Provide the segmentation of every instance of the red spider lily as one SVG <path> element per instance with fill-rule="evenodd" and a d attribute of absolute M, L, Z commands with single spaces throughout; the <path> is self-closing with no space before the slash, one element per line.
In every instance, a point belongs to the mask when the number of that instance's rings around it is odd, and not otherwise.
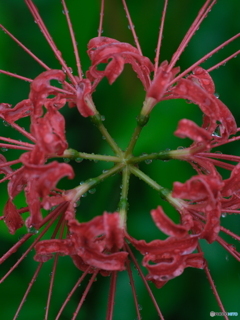
<path fill-rule="evenodd" d="M 132 238 L 131 239 L 132 244 L 144 255 L 143 264 L 148 270 L 149 272 L 147 279 L 152 281 L 159 289 L 170 280 L 180 275 L 186 267 L 191 267 L 203 269 L 205 265 L 205 262 L 202 253 L 191 253 L 197 248 L 199 235 L 188 235 L 186 226 L 177 225 L 172 222 L 164 213 L 160 206 L 156 210 L 152 210 L 151 213 L 153 219 L 159 229 L 170 236 L 170 237 L 165 240 L 155 240 L 147 244 L 143 239 L 138 241 Z M 149 264 L 150 261 L 155 264 Z"/>
<path fill-rule="evenodd" d="M 200 246 L 202 238 L 209 243 L 218 242 L 240 261 L 239 253 L 219 236 L 222 231 L 240 241 L 239 236 L 221 226 L 220 216 L 224 212 L 239 213 L 239 181 L 238 176 L 239 166 L 230 165 L 213 159 L 212 148 L 237 140 L 238 136 L 233 137 L 238 131 L 234 117 L 227 107 L 215 96 L 215 86 L 208 71 L 198 66 L 222 47 L 239 37 L 239 33 L 216 48 L 180 74 L 180 68 L 175 66 L 183 51 L 196 31 L 215 3 L 215 0 L 206 0 L 203 6 L 170 61 L 159 62 L 161 42 L 168 1 L 165 0 L 154 64 L 142 52 L 125 0 L 122 1 L 136 46 L 101 35 L 105 0 L 101 0 L 101 10 L 98 37 L 92 38 L 88 44 L 88 53 L 91 63 L 85 77 L 82 70 L 76 42 L 68 11 L 64 0 L 62 2 L 72 40 L 78 73 L 75 77 L 66 63 L 48 31 L 32 0 L 25 0 L 26 4 L 55 55 L 63 70 L 51 69 L 2 26 L 0 27 L 46 70 L 37 76 L 34 80 L 2 71 L 1 72 L 31 82 L 29 97 L 20 102 L 13 108 L 4 102 L 0 106 L 0 117 L 32 142 L 20 142 L 13 139 L 1 137 L 8 147 L 25 151 L 17 160 L 8 161 L 1 155 L 0 160 L 0 172 L 6 175 L 1 181 L 9 180 L 8 185 L 9 197 L 2 216 L 11 234 L 25 225 L 29 231 L 0 259 L 1 264 L 35 233 L 39 233 L 23 255 L 3 277 L 2 283 L 34 247 L 36 251 L 35 259 L 39 264 L 14 317 L 16 319 L 30 290 L 44 263 L 54 257 L 53 267 L 45 315 L 45 320 L 49 319 L 50 303 L 58 258 L 63 255 L 69 256 L 77 268 L 83 272 L 64 302 L 55 318 L 59 320 L 67 303 L 87 275 L 92 274 L 71 320 L 76 319 L 84 301 L 98 274 L 111 277 L 106 320 L 112 320 L 117 277 L 119 271 L 127 270 L 131 286 L 138 320 L 141 318 L 130 262 L 134 263 L 154 304 L 160 318 L 164 319 L 146 280 L 150 280 L 159 288 L 175 277 L 180 276 L 187 267 L 204 269 L 221 311 L 226 312 L 215 288 Z M 107 130 L 93 100 L 92 93 L 100 88 L 99 83 L 105 76 L 112 85 L 123 72 L 125 64 L 130 64 L 147 93 L 142 108 L 137 118 L 137 125 L 126 149 L 122 150 Z M 134 155 L 135 144 L 155 105 L 160 101 L 178 99 L 190 100 L 199 107 L 204 116 L 202 128 L 190 120 L 182 119 L 175 134 L 182 138 L 188 137 L 195 142 L 187 149 L 136 157 Z M 149 242 L 134 239 L 128 229 L 127 215 L 128 209 L 129 182 L 132 173 L 151 186 L 180 213 L 181 219 L 180 225 L 173 223 L 160 206 L 151 212 L 152 218 L 159 229 L 169 237 L 165 240 L 155 239 Z M 66 103 L 70 108 L 76 106 L 81 116 L 85 118 L 90 118 L 113 151 L 114 155 L 90 154 L 69 149 L 65 134 L 65 118 L 61 113 Z M 92 188 L 116 173 L 122 173 L 122 185 L 119 204 L 114 213 L 110 214 L 106 212 L 101 216 L 97 216 L 87 222 L 82 222 L 76 207 L 81 197 Z M 165 160 L 178 159 L 189 161 L 199 174 L 182 183 L 175 181 L 172 194 L 138 168 L 136 164 L 142 161 L 161 158 Z M 73 168 L 68 164 L 50 160 L 53 158 L 67 158 L 79 162 L 83 159 L 113 162 L 113 167 L 95 177 L 91 177 L 78 186 L 69 190 L 59 190 L 56 185 L 62 177 L 74 178 Z M 128 240 L 144 257 L 142 263 L 149 274 L 145 277 L 129 245 Z M 16 197 L 20 192 L 24 193 L 27 207 L 19 210 L 15 203 Z M 224 180 L 216 168 L 218 165 L 233 171 L 230 178 Z M 16 122 L 28 117 L 30 121 L 30 132 L 24 130 Z M 239 157 L 223 155 L 214 157 L 221 159 L 239 161 Z M 239 54 L 239 50 L 215 66 L 211 70 L 231 59 L 233 55 Z M 59 81 L 59 88 L 50 84 L 52 80 Z M 19 163 L 23 166 L 14 171 L 12 166 Z M 21 215 L 28 211 L 27 219 Z M 84 132 L 85 136 L 89 136 L 90 132 Z M 98 206 L 94 203 L 95 213 Z M 104 63 L 106 68 L 100 71 Z"/>
<path fill-rule="evenodd" d="M 120 219 L 118 213 L 109 214 L 105 212 L 102 216 L 95 217 L 94 219 L 86 223 L 80 223 L 75 220 L 77 219 L 69 218 L 69 210 L 66 214 L 68 222 L 69 237 L 65 240 L 47 240 L 39 242 L 36 246 L 36 253 L 35 260 L 40 261 L 46 260 L 45 256 L 57 252 L 62 254 L 71 256 L 75 264 L 80 270 L 85 271 L 91 267 L 91 272 L 95 269 L 103 270 L 103 275 L 105 270 L 114 271 L 121 271 L 125 269 L 124 265 L 128 252 L 117 252 L 123 248 L 124 243 L 123 230 L 120 226 Z"/>

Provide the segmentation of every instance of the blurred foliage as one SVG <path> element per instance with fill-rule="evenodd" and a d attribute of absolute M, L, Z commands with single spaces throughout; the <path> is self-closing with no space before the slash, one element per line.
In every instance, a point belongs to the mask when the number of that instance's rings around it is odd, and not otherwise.
<path fill-rule="evenodd" d="M 111 87 L 105 78 L 99 85 L 93 97 L 99 112 L 106 116 L 105 125 L 118 144 L 125 149 L 135 126 L 135 119 L 141 108 L 144 97 L 144 92 L 140 82 L 130 67 L 127 65 L 123 73 Z M 167 320 L 197 320 L 208 319 L 210 311 L 219 311 L 203 270 L 187 269 L 181 276 L 171 281 L 159 291 L 151 285 L 163 313 Z M 176 100 L 163 102 L 156 106 L 152 113 L 149 123 L 144 129 L 135 149 L 135 154 L 155 152 L 168 148 L 174 149 L 180 146 L 188 146 L 190 141 L 178 139 L 173 134 L 180 119 L 185 118 L 201 123 L 202 115 L 197 106 Z M 239 18 L 240 4 L 238 0 L 221 0 L 213 8 L 180 58 L 179 65 L 184 70 L 214 48 L 239 32 L 240 22 Z M 34 22 L 23 0 L 0 1 L 0 22 L 51 68 L 58 69 L 59 65 L 38 27 Z M 149 240 L 163 236 L 153 223 L 149 211 L 161 204 L 171 218 L 177 221 L 177 214 L 167 203 L 163 203 L 158 194 L 136 178 L 132 177 L 130 187 L 128 228 L 133 237 Z M 217 244 L 210 245 L 203 241 L 202 246 L 218 290 L 227 311 L 239 312 L 240 276 L 239 265 Z M 178 0 L 169 0 L 161 52 L 161 61 L 170 59 L 198 12 L 204 1 Z M 163 0 L 132 0 L 127 2 L 144 55 L 154 59 Z M 68 0 L 67 4 L 77 40 L 84 72 L 89 68 L 90 62 L 86 53 L 88 40 L 97 36 L 100 6 L 100 1 L 80 1 Z M 112 154 L 111 150 L 88 119 L 81 117 L 76 110 L 65 107 L 62 111 L 66 118 L 66 129 L 69 146 L 80 151 L 107 154 Z M 76 71 L 73 51 L 65 18 L 60 0 L 36 0 L 35 3 L 52 36 L 68 65 Z M 30 252 L 27 257 L 1 286 L 1 313 L 4 320 L 11 320 L 37 265 L 32 258 L 35 252 Z M 121 176 L 115 176 L 98 186 L 95 195 L 90 194 L 82 200 L 78 212 L 79 221 L 86 221 L 106 210 L 111 212 L 116 210 L 119 198 Z M 240 76 L 240 56 L 211 73 L 221 100 L 231 109 L 239 125 L 240 121 L 240 97 L 239 92 Z M 15 43 L 1 31 L 0 36 L 0 68 L 32 79 L 45 70 Z M 185 181 L 195 174 L 189 164 L 175 161 L 165 162 L 156 161 L 148 165 L 141 163 L 140 168 L 161 185 L 171 189 L 174 181 Z M 45 264 L 24 306 L 18 320 L 43 319 L 44 314 L 51 270 L 51 260 Z M 106 1 L 106 10 L 104 18 L 103 35 L 134 44 L 123 7 L 120 0 Z M 69 257 L 60 257 L 54 289 L 49 319 L 54 319 L 60 305 L 80 275 L 79 271 L 74 267 Z M 105 319 L 110 279 L 99 276 L 88 296 L 77 319 L 86 320 L 92 319 L 99 320 Z M 130 320 L 136 318 L 131 290 L 126 272 L 121 272 L 118 279 L 114 316 L 114 320 Z M 0 102 L 14 104 L 28 97 L 29 83 L 0 74 Z M 111 164 L 84 161 L 80 164 L 72 163 L 77 177 L 72 181 L 64 180 L 58 185 L 64 189 L 72 188 L 87 178 L 97 176 L 105 169 L 110 168 Z M 139 302 L 142 307 L 142 320 L 157 320 L 156 312 L 140 278 L 134 269 L 134 274 Z M 14 235 L 9 235 L 3 221 L 0 226 L 1 254 L 13 245 L 26 231 L 25 226 Z M 203 68 L 209 68 L 239 49 L 239 39 L 221 50 L 203 64 Z M 5 274 L 30 244 L 26 244 L 1 266 L 1 275 Z M 70 318 L 80 298 L 81 290 L 71 300 L 61 318 L 63 320 Z M 228 229 L 239 233 L 240 223 L 236 216 L 232 215 L 222 219 Z M 1 124 L 1 135 L 24 140 L 18 132 Z M 220 148 L 224 153 L 240 155 L 239 142 Z M 7 199 L 6 182 L 1 185 L 1 212 Z M 9 150 L 4 154 L 8 160 L 16 159 L 21 153 Z M 20 193 L 15 202 L 19 208 L 25 205 L 24 196 Z M 29 125 L 25 119 L 20 124 L 28 129 Z M 230 173 L 223 171 L 223 175 L 226 179 Z"/>

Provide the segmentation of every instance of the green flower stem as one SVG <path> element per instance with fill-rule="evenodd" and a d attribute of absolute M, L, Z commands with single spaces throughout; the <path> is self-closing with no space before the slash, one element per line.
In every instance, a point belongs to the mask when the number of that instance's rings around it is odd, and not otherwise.
<path fill-rule="evenodd" d="M 143 128 L 146 124 L 148 122 L 149 118 L 148 116 L 144 116 L 140 114 L 137 118 L 137 127 L 136 127 L 132 136 L 129 144 L 125 153 L 125 158 L 126 158 L 131 155 L 134 148 L 141 132 Z"/>
<path fill-rule="evenodd" d="M 107 178 L 121 171 L 124 166 L 124 164 L 119 164 L 117 165 L 116 165 L 112 168 L 106 171 L 100 175 L 94 178 L 91 178 L 87 180 L 79 186 L 67 192 L 66 200 L 74 202 L 78 201 L 82 195 L 95 186 Z"/>
<path fill-rule="evenodd" d="M 166 188 L 164 188 L 161 186 L 147 175 L 143 172 L 134 166 L 129 166 L 130 168 L 131 173 L 132 173 L 139 178 L 145 182 L 154 189 L 159 192 L 162 198 L 167 200 L 168 195 L 170 192 L 171 191 Z"/>
<path fill-rule="evenodd" d="M 176 210 L 181 211 L 184 209 L 184 201 L 181 199 L 172 197 L 172 193 L 169 189 L 165 188 L 162 187 L 139 169 L 133 166 L 129 166 L 131 173 L 132 173 L 139 178 L 144 181 L 149 185 L 160 193 L 161 198 L 169 202 Z"/>
<path fill-rule="evenodd" d="M 159 159 L 157 160 L 169 160 L 173 158 L 170 155 L 170 151 L 161 151 L 157 153 L 148 154 L 144 154 L 142 155 L 137 157 L 133 157 L 128 160 L 128 163 L 131 164 L 138 163 L 143 161 Z"/>
<path fill-rule="evenodd" d="M 122 190 L 119 204 L 118 209 L 118 211 L 120 215 L 122 227 L 124 228 L 126 227 L 126 223 L 128 204 L 128 199 L 129 181 L 130 176 L 129 167 L 127 166 L 123 169 L 122 174 Z"/>
<path fill-rule="evenodd" d="M 101 133 L 102 135 L 108 143 L 116 155 L 122 155 L 122 151 L 118 146 L 111 136 L 108 132 L 106 128 L 103 124 L 101 119 L 101 115 L 99 114 L 95 114 L 97 115 L 91 116 L 91 119 L 94 124 L 95 124 Z"/>
<path fill-rule="evenodd" d="M 121 162 L 121 160 L 120 158 L 115 156 L 111 156 L 95 154 L 92 153 L 92 154 L 81 152 L 76 151 L 78 150 L 71 149 L 66 149 L 61 157 L 70 159 L 73 160 L 77 160 L 75 161 L 80 162 L 84 159 L 110 162 Z"/>

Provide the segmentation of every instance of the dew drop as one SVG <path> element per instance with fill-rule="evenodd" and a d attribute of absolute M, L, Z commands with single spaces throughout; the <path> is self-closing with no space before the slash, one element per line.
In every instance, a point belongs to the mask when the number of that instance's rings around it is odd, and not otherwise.
<path fill-rule="evenodd" d="M 3 120 L 3 125 L 6 127 L 10 126 L 10 125 L 7 121 Z"/>
<path fill-rule="evenodd" d="M 2 146 L 1 151 L 4 152 L 8 151 L 8 149 L 4 147 L 3 148 Z"/>
<path fill-rule="evenodd" d="M 229 261 L 229 255 L 226 255 L 225 259 L 227 260 L 225 261 Z"/>
<path fill-rule="evenodd" d="M 73 206 L 76 208 L 77 207 L 80 205 L 80 200 L 79 200 L 75 202 Z"/>
<path fill-rule="evenodd" d="M 220 96 L 218 93 L 214 93 L 214 95 L 218 100 Z"/>
<path fill-rule="evenodd" d="M 62 10 L 62 13 L 65 15 L 70 12 L 68 11 Z"/>
<path fill-rule="evenodd" d="M 148 164 L 152 163 L 152 159 L 147 159 L 146 158 L 145 163 Z"/>
<path fill-rule="evenodd" d="M 83 161 L 83 158 L 79 157 L 75 159 L 75 162 L 80 163 Z"/>
<path fill-rule="evenodd" d="M 103 170 L 102 173 L 107 173 L 109 171 L 107 170 Z"/>
<path fill-rule="evenodd" d="M 70 159 L 68 158 L 63 158 L 63 161 L 66 163 L 70 162 Z"/>
<path fill-rule="evenodd" d="M 101 121 L 105 121 L 105 116 L 103 115 L 101 115 Z"/>
<path fill-rule="evenodd" d="M 87 195 L 87 193 L 85 193 L 81 196 L 84 197 L 88 196 Z"/>
<path fill-rule="evenodd" d="M 227 215 L 227 213 L 223 213 L 221 214 L 222 218 L 225 218 Z"/>
<path fill-rule="evenodd" d="M 186 148 L 182 146 L 180 146 L 176 148 L 178 149 L 176 150 L 181 150 Z"/>
<path fill-rule="evenodd" d="M 97 191 L 95 190 L 97 189 L 93 188 L 88 191 L 90 194 L 93 194 Z"/>
<path fill-rule="evenodd" d="M 28 229 L 28 232 L 32 234 L 36 234 L 40 231 L 36 229 L 32 226 L 31 225 Z"/>
<path fill-rule="evenodd" d="M 106 140 L 106 137 L 104 136 L 101 137 L 103 138 L 101 139 Z"/>

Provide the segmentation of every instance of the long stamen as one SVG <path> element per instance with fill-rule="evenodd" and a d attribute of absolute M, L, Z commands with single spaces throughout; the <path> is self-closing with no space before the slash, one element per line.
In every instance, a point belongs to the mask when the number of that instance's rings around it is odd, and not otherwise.
<path fill-rule="evenodd" d="M 0 140 L 16 144 L 32 148 L 34 147 L 34 145 L 29 143 L 13 139 L 10 138 L 0 137 Z"/>
<path fill-rule="evenodd" d="M 57 252 L 54 258 L 53 268 L 52 269 L 50 283 L 48 295 L 46 308 L 45 315 L 45 320 L 48 320 L 48 316 L 50 305 L 52 294 L 53 287 L 56 271 L 59 255 Z M 63 237 L 64 228 L 65 228 L 64 216 L 63 214 L 60 220 L 59 220 L 57 225 L 51 238 L 52 239 L 54 239 L 61 225 L 60 235 L 59 238 L 62 239 Z"/>
<path fill-rule="evenodd" d="M 112 320 L 113 318 L 114 300 L 115 296 L 116 288 L 117 272 L 115 271 L 114 270 L 111 274 L 111 280 L 109 294 L 108 304 L 106 320 Z"/>
<path fill-rule="evenodd" d="M 163 35 L 163 31 L 165 19 L 166 13 L 168 2 L 168 0 L 165 0 L 164 5 L 163 14 L 162 12 L 160 27 L 159 31 L 157 47 L 156 51 L 156 55 L 154 59 L 155 63 L 154 70 L 154 77 L 155 77 L 157 70 L 159 62 L 160 54 L 160 49 L 162 42 Z"/>
<path fill-rule="evenodd" d="M 19 163 L 21 163 L 21 160 L 17 159 L 19 160 L 15 160 L 3 163 L 0 164 L 0 169 L 2 167 L 9 166 Z"/>
<path fill-rule="evenodd" d="M 103 21 L 104 11 L 104 7 L 105 1 L 103 0 L 101 0 L 101 5 L 100 14 L 100 18 L 98 32 L 98 37 L 100 37 L 103 31 Z"/>
<path fill-rule="evenodd" d="M 39 263 L 37 268 L 30 282 L 24 295 L 16 312 L 14 316 L 13 320 L 16 320 L 17 319 L 22 308 L 24 303 L 25 302 L 28 295 L 33 285 L 36 280 L 43 265 L 43 262 Z"/>
<path fill-rule="evenodd" d="M 132 251 L 127 243 L 125 243 L 126 251 L 128 251 L 129 254 L 143 282 L 146 288 L 153 303 L 155 307 L 160 319 L 163 320 L 164 320 L 164 318 L 156 300 L 148 283 L 145 278 L 141 269 Z"/>
<path fill-rule="evenodd" d="M 68 295 L 66 299 L 62 305 L 61 308 L 58 313 L 55 320 L 58 320 L 64 309 L 66 305 L 70 300 L 71 297 L 79 286 L 86 276 L 91 268 L 90 265 L 81 276 L 76 283 L 71 291 Z"/>
<path fill-rule="evenodd" d="M 240 262 L 240 253 L 237 251 L 236 250 L 233 246 L 228 244 L 226 241 L 219 237 L 217 237 L 216 241 L 228 251 L 236 260 Z"/>
<path fill-rule="evenodd" d="M 221 226 L 220 229 L 221 227 L 221 231 L 227 234 L 233 238 L 239 241 L 240 241 L 240 236 L 239 236 L 227 229 Z M 230 210 L 226 209 L 228 210 L 222 210 L 222 212 L 231 214 L 232 213 L 237 214 L 235 213 L 240 214 L 240 211 L 238 210 L 232 210 L 228 209 Z"/>
<path fill-rule="evenodd" d="M 230 170 L 233 170 L 235 166 L 231 164 L 220 161 L 215 159 L 207 158 L 207 160 L 214 164 L 216 166 L 232 171 Z M 195 157 L 203 160 L 206 160 L 206 158 L 204 157 L 197 156 Z"/>
<path fill-rule="evenodd" d="M 11 123 L 10 125 L 12 125 L 10 126 L 17 130 L 22 134 L 28 138 L 30 140 L 34 142 L 36 142 L 36 139 L 28 132 L 26 130 L 15 123 Z"/>
<path fill-rule="evenodd" d="M 82 305 L 85 300 L 86 297 L 98 273 L 98 270 L 94 272 L 85 290 L 84 291 L 84 292 L 76 309 L 71 320 L 75 320 L 79 312 Z"/>
<path fill-rule="evenodd" d="M 229 320 L 229 319 L 226 314 L 228 313 L 225 310 L 222 302 L 216 288 L 214 284 L 214 282 L 209 270 L 208 266 L 206 265 L 204 268 L 204 270 L 207 276 L 207 278 L 213 291 L 213 293 L 216 299 L 221 311 L 222 311 L 224 316 L 225 320 Z M 202 253 L 201 246 L 200 248 L 199 244 L 197 248 L 198 252 Z"/>
<path fill-rule="evenodd" d="M 6 252 L 0 259 L 0 264 L 1 264 L 6 260 L 14 253 L 18 250 L 21 245 L 22 247 L 22 244 L 26 242 L 31 236 L 32 236 L 34 235 L 29 233 L 27 234 L 26 234 L 16 243 L 11 247 L 11 249 Z"/>
<path fill-rule="evenodd" d="M 240 55 L 240 50 L 237 51 L 228 57 L 217 64 L 206 70 L 208 72 L 214 71 L 213 70 L 218 68 L 223 65 L 224 65 L 230 60 L 233 58 L 236 58 L 239 53 Z"/>
<path fill-rule="evenodd" d="M 205 152 L 207 153 L 198 153 L 199 156 L 216 158 L 220 159 L 224 159 L 224 160 L 240 162 L 240 156 L 228 155 L 229 154 L 213 153 L 209 153 Z"/>
<path fill-rule="evenodd" d="M 79 79 L 82 80 L 82 71 L 80 59 L 79 52 L 77 46 L 77 44 L 73 30 L 72 25 L 69 14 L 69 12 L 66 5 L 65 0 L 62 0 L 62 2 L 63 6 L 67 21 L 70 34 L 74 50 L 74 54 L 75 56 L 78 73 Z"/>
<path fill-rule="evenodd" d="M 240 33 L 237 34 L 220 45 L 211 51 L 203 57 L 196 62 L 191 66 L 183 72 L 180 74 L 169 83 L 169 87 L 170 86 L 176 82 L 181 78 L 183 77 L 190 72 L 196 67 L 202 63 L 218 51 L 222 48 L 227 45 L 231 42 L 235 40 L 236 38 L 240 37 Z"/>
<path fill-rule="evenodd" d="M 129 260 L 126 261 L 126 266 L 130 282 L 130 285 L 132 290 L 134 301 L 135 307 L 137 314 L 137 319 L 140 320 L 141 320 L 141 317 L 139 308 L 139 304 L 137 298 L 136 290 L 133 278 L 131 269 Z"/>
<path fill-rule="evenodd" d="M 142 55 L 142 52 L 139 41 L 138 42 L 138 38 L 136 34 L 134 25 L 131 18 L 127 5 L 125 0 L 122 0 L 123 5 L 124 9 L 126 12 L 127 17 L 129 24 L 130 29 L 133 35 L 134 41 L 138 50 L 141 55 Z"/>
<path fill-rule="evenodd" d="M 24 52 L 25 51 L 35 60 L 44 68 L 47 70 L 50 70 L 50 68 L 42 61 L 35 55 L 22 43 L 12 34 L 3 26 L 0 23 L 0 28 L 14 40 L 19 46 L 23 48 Z"/>
<path fill-rule="evenodd" d="M 33 149 L 32 147 L 20 146 L 13 145 L 2 143 L 0 143 L 0 147 L 3 148 L 11 149 L 20 150 L 26 150 L 28 151 Z"/>
<path fill-rule="evenodd" d="M 22 170 L 23 170 L 23 167 L 20 168 L 7 175 L 2 179 L 0 180 L 0 184 L 1 183 L 9 179 L 14 175 L 18 173 Z"/>
<path fill-rule="evenodd" d="M 31 250 L 39 241 L 47 231 L 54 222 L 59 215 L 66 209 L 66 203 L 64 203 L 60 205 L 53 211 L 51 216 L 49 215 L 52 218 L 48 225 L 47 225 L 35 240 L 29 247 L 25 252 L 9 270 L 5 275 L 0 281 L 1 284 L 11 273 L 20 263 L 26 256 Z M 15 252 L 17 248 L 29 238 L 32 234 L 28 235 L 25 235 L 19 242 L 17 247 L 12 247 L 8 252 L 6 256 L 6 254 L 1 258 L 0 263 L 1 263 L 14 252 Z M 48 215 L 45 219 L 46 219 L 50 220 L 49 219 Z M 43 225 L 43 222 L 40 224 Z"/>
<path fill-rule="evenodd" d="M 175 64 L 184 50 L 201 23 L 211 9 L 212 7 L 216 2 L 216 0 L 211 1 L 213 0 L 208 0 L 201 9 L 198 14 L 194 21 L 190 27 L 188 31 L 184 37 L 178 48 L 173 56 L 169 65 L 168 70 L 169 71 L 173 68 Z"/>
<path fill-rule="evenodd" d="M 61 53 L 57 48 L 43 21 L 40 16 L 36 7 L 31 0 L 25 0 L 26 3 L 35 20 L 37 23 L 45 38 L 49 44 L 53 51 L 60 64 L 61 64 L 69 78 L 72 82 L 73 84 L 77 85 L 77 81 L 76 80 L 70 71 L 68 67 L 63 59 L 61 55 Z"/>
<path fill-rule="evenodd" d="M 8 71 L 0 70 L 0 73 L 8 75 L 12 77 L 14 77 L 24 81 L 31 82 L 34 80 L 20 75 L 18 75 L 14 73 L 12 73 Z"/>

